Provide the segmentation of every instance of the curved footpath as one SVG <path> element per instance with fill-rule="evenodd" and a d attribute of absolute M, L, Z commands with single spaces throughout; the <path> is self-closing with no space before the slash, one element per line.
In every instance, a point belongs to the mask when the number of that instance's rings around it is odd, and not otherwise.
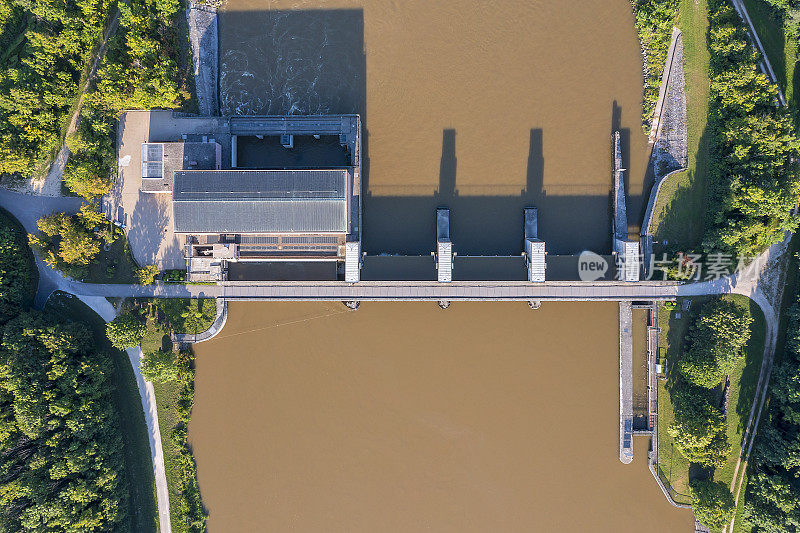
<path fill-rule="evenodd" d="M 162 445 L 155 397 L 152 383 L 145 381 L 140 371 L 141 348 L 136 347 L 126 350 L 136 379 L 147 427 L 155 480 L 160 533 L 171 533 L 168 487 L 166 479 Z M 55 212 L 76 213 L 84 201 L 80 198 L 66 197 L 49 197 L 34 195 L 28 195 L 0 189 L 0 205 L 16 217 L 30 234 L 38 231 L 36 222 L 41 216 Z M 80 290 L 80 286 L 85 284 L 74 282 L 44 263 L 39 257 L 35 256 L 37 266 L 39 273 L 39 280 L 34 306 L 42 310 L 50 295 L 57 290 L 74 294 L 107 322 L 114 319 L 117 312 L 104 295 Z"/>
<path fill-rule="evenodd" d="M 138 346 L 126 350 L 135 376 L 138 388 L 147 426 L 154 472 L 159 520 L 159 532 L 164 533 L 171 532 L 171 523 L 169 505 L 169 492 L 165 473 L 164 458 L 159 426 L 156 400 L 152 383 L 145 380 L 140 371 L 141 350 Z M 118 313 L 105 297 L 97 296 L 83 296 L 76 296 L 107 322 L 113 320 Z"/>

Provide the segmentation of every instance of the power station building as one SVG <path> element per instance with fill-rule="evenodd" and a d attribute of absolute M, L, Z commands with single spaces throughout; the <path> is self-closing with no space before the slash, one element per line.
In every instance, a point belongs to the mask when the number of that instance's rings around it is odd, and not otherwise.
<path fill-rule="evenodd" d="M 357 116 L 233 117 L 229 118 L 230 134 L 223 137 L 230 143 L 230 168 L 223 169 L 220 139 L 206 136 L 196 140 L 185 135 L 183 142 L 142 143 L 141 193 L 170 194 L 174 233 L 182 240 L 189 281 L 218 281 L 227 279 L 229 268 L 235 263 L 282 263 L 333 262 L 337 278 L 349 282 L 359 282 L 361 257 L 360 234 L 361 208 L 360 159 L 361 141 L 360 120 Z M 252 139 L 248 168 L 240 168 L 239 148 L 240 137 Z M 313 161 L 304 160 L 303 148 L 324 154 Z M 333 157 L 326 158 L 326 148 Z"/>

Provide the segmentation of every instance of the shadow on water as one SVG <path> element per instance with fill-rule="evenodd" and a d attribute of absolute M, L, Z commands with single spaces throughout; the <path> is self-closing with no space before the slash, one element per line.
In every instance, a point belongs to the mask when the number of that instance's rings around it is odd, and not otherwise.
<path fill-rule="evenodd" d="M 517 255 L 522 252 L 523 230 L 523 208 L 531 206 L 539 207 L 539 237 L 548 242 L 548 250 L 555 254 L 571 254 L 592 248 L 604 254 L 610 247 L 610 194 L 548 194 L 544 182 L 543 129 L 535 128 L 530 130 L 526 185 L 517 195 L 477 196 L 462 195 L 457 186 L 457 132 L 453 129 L 443 129 L 438 189 L 432 196 L 377 196 L 367 190 L 364 214 L 364 249 L 369 253 L 428 254 L 435 246 L 435 211 L 437 207 L 448 207 L 451 211 L 451 238 L 458 253 L 464 255 Z M 624 160 L 629 161 L 627 146 L 631 131 L 624 129 Z M 629 205 L 644 206 L 643 198 L 638 196 L 628 199 Z M 609 188 L 611 184 L 611 174 L 609 166 Z M 599 251 L 597 243 L 605 243 Z"/>
<path fill-rule="evenodd" d="M 611 155 L 609 150 L 608 166 L 597 171 L 608 176 L 607 186 L 559 186 L 548 194 L 544 174 L 543 129 L 531 128 L 525 186 L 517 193 L 492 195 L 492 184 L 477 195 L 460 194 L 457 179 L 457 131 L 451 128 L 443 129 L 438 189 L 431 195 L 376 195 L 370 190 L 369 127 L 366 93 L 367 72 L 364 39 L 364 15 L 362 9 L 321 9 L 317 10 L 223 11 L 219 13 L 220 35 L 220 103 L 222 114 L 360 114 L 362 119 L 363 250 L 370 254 L 427 254 L 435 248 L 435 211 L 437 207 L 449 207 L 451 211 L 451 235 L 455 251 L 461 255 L 519 255 L 523 248 L 523 208 L 532 206 L 539 207 L 539 232 L 551 254 L 575 254 L 588 248 L 605 254 L 611 249 L 610 228 Z M 645 198 L 640 195 L 628 199 L 632 221 L 638 226 L 646 204 Z M 623 127 L 624 162 L 630 161 L 630 131 Z M 621 109 L 614 101 L 612 125 L 619 129 Z M 492 157 L 491 142 L 486 142 L 486 157 Z M 503 162 L 498 160 L 497 171 L 503 172 Z"/>

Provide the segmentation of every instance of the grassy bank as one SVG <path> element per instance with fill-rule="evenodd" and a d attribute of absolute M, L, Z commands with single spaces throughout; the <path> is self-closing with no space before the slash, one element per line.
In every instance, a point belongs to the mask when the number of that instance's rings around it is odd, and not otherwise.
<path fill-rule="evenodd" d="M 178 533 L 202 531 L 203 514 L 193 457 L 186 441 L 187 428 L 193 402 L 193 372 L 191 356 L 185 352 L 182 356 L 186 370 L 180 379 L 163 383 L 153 383 L 157 406 L 167 482 L 169 491 L 170 511 L 173 532 Z M 158 350 L 172 350 L 171 333 L 192 333 L 206 330 L 215 318 L 216 309 L 213 299 L 135 299 L 137 306 L 151 306 L 148 318 L 146 335 L 141 343 L 142 350 L 146 353 Z"/>
<path fill-rule="evenodd" d="M 46 310 L 66 319 L 82 323 L 90 329 L 97 349 L 109 354 L 114 363 L 114 399 L 119 416 L 120 428 L 124 445 L 123 453 L 126 473 L 130 489 L 130 496 L 128 513 L 131 518 L 132 532 L 155 532 L 157 528 L 157 509 L 155 497 L 155 483 L 146 424 L 136 380 L 127 354 L 112 347 L 105 334 L 105 321 L 76 297 L 62 293 L 55 293 L 48 301 Z"/>
<path fill-rule="evenodd" d="M 88 267 L 88 276 L 85 281 L 92 283 L 135 284 L 136 280 L 135 274 L 138 267 L 132 255 L 127 236 L 123 234 L 110 245 L 109 250 L 101 249 L 97 256 Z"/>
<path fill-rule="evenodd" d="M 681 0 L 676 24 L 683 36 L 685 86 L 687 110 L 688 158 L 686 171 L 672 176 L 662 187 L 653 215 L 654 236 L 657 241 L 683 245 L 688 249 L 696 247 L 702 239 L 704 228 L 705 177 L 708 165 L 709 145 L 707 133 L 709 89 L 710 85 L 708 73 L 710 56 L 707 47 L 707 35 L 708 25 L 706 0 Z"/>
<path fill-rule="evenodd" d="M 725 464 L 711 473 L 693 465 L 675 449 L 673 439 L 666 430 L 674 420 L 670 391 L 672 380 L 677 373 L 677 363 L 685 347 L 685 340 L 690 326 L 695 319 L 700 308 L 709 298 L 692 298 L 691 310 L 681 311 L 684 299 L 678 299 L 678 307 L 673 312 L 659 306 L 659 324 L 661 331 L 659 338 L 659 349 L 662 354 L 666 354 L 669 382 L 659 381 L 659 467 L 661 478 L 675 490 L 674 498 L 681 503 L 689 503 L 689 482 L 696 478 L 705 479 L 711 474 L 714 481 L 720 481 L 729 486 L 733 477 L 733 471 L 740 453 L 742 437 L 749 417 L 763 356 L 766 326 L 763 314 L 756 304 L 744 296 L 732 294 L 728 297 L 741 301 L 748 301 L 753 320 L 750 339 L 745 349 L 745 355 L 737 364 L 730 376 L 731 383 L 727 416 L 727 435 L 732 447 Z M 676 318 L 676 312 L 681 312 L 681 319 Z"/>
<path fill-rule="evenodd" d="M 795 89 L 800 73 L 797 67 L 798 45 L 797 40 L 788 35 L 785 26 L 782 13 L 764 0 L 744 0 L 748 13 L 775 73 L 779 85 L 783 91 L 787 102 L 796 109 L 800 100 L 800 96 Z"/>

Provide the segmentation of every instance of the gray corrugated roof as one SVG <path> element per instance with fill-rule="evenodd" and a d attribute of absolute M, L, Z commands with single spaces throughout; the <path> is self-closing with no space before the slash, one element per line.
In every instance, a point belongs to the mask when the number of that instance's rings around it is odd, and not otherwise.
<path fill-rule="evenodd" d="M 180 171 L 175 173 L 173 196 L 173 213 L 176 233 L 346 233 L 348 228 L 346 191 L 347 169 L 336 170 L 262 170 L 240 171 Z"/>

